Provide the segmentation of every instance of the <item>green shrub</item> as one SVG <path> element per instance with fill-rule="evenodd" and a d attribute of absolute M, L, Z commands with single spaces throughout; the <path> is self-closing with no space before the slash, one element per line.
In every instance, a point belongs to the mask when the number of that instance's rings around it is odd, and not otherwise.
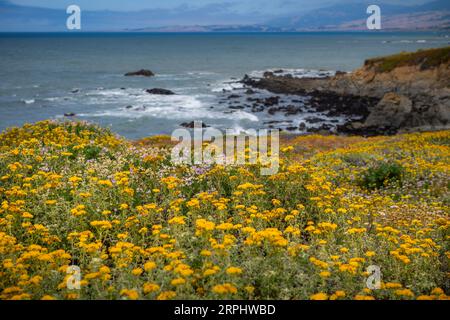
<path fill-rule="evenodd" d="M 100 147 L 96 146 L 86 146 L 83 151 L 85 156 L 86 160 L 90 160 L 97 159 L 102 149 Z"/>
<path fill-rule="evenodd" d="M 391 183 L 396 182 L 401 185 L 403 177 L 404 171 L 402 166 L 396 163 L 392 162 L 384 162 L 377 165 L 366 170 L 362 175 L 359 185 L 364 188 L 370 190 L 380 189 L 386 186 Z"/>

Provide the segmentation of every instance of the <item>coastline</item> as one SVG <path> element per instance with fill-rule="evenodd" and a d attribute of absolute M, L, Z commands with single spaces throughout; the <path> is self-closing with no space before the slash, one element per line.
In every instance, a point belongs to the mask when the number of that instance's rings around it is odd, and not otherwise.
<path fill-rule="evenodd" d="M 364 60 L 377 55 L 382 56 L 404 50 L 413 51 L 417 49 L 444 45 L 446 39 L 430 33 L 420 35 L 408 33 L 383 35 L 375 34 L 318 35 L 256 35 L 203 36 L 177 35 L 170 36 L 124 35 L 118 43 L 114 35 L 71 36 L 54 38 L 39 34 L 36 41 L 31 41 L 27 38 L 2 38 L 5 45 L 5 58 L 1 64 L 5 71 L 0 88 L 1 129 L 20 124 L 48 119 L 57 119 L 74 114 L 78 120 L 86 120 L 110 127 L 121 135 L 134 139 L 159 133 L 169 134 L 183 123 L 189 123 L 196 119 L 203 119 L 206 124 L 220 129 L 231 128 L 237 131 L 253 128 L 269 127 L 294 130 L 289 132 L 302 133 L 301 122 L 317 131 L 324 123 L 330 126 L 342 125 L 349 120 L 346 115 L 327 117 L 321 114 L 307 111 L 313 108 L 303 107 L 303 97 L 269 93 L 264 90 L 255 90 L 256 94 L 250 96 L 231 87 L 243 84 L 228 84 L 241 80 L 246 73 L 251 77 L 261 77 L 265 71 L 281 69 L 295 76 L 315 76 L 326 72 L 319 69 L 349 71 L 358 68 Z M 138 70 L 143 68 L 150 69 L 155 73 L 155 77 L 123 77 L 125 73 Z M 265 100 L 280 95 L 278 106 L 267 107 L 257 101 L 245 101 L 249 98 Z M 154 88 L 169 89 L 177 94 L 172 96 L 153 95 L 145 92 Z M 320 49 L 324 42 L 333 51 L 346 53 L 338 58 Z M 73 54 L 62 49 L 50 50 L 58 43 L 77 48 Z M 27 48 L 28 55 L 24 55 L 19 65 L 14 59 L 21 47 Z M 125 56 L 117 44 L 122 42 L 128 48 L 134 48 L 131 56 Z M 107 59 L 97 60 L 98 54 L 105 50 L 110 53 Z M 188 43 L 192 46 L 182 55 L 177 48 Z M 261 112 L 252 112 L 254 102 L 258 104 L 255 109 L 266 109 Z M 93 39 L 100 44 L 94 49 L 90 44 Z M 226 99 L 233 94 L 239 94 L 242 98 Z M 273 46 L 268 46 L 268 39 L 273 39 Z M 305 123 L 306 118 L 312 118 L 313 123 Z M 31 44 L 36 42 L 40 43 L 35 49 Z M 64 77 L 65 82 L 57 81 L 59 77 Z M 356 50 L 348 50 L 351 46 L 356 46 Z M 173 61 L 186 61 L 179 65 Z M 54 55 L 54 62 L 47 59 Z"/>
<path fill-rule="evenodd" d="M 345 124 L 333 126 L 323 123 L 318 129 L 314 128 L 313 132 L 327 132 L 369 135 L 392 134 L 399 132 L 441 130 L 450 128 L 450 47 L 436 49 L 424 50 L 413 53 L 401 53 L 396 55 L 366 60 L 364 66 L 350 73 L 337 71 L 335 75 L 318 77 L 294 77 L 290 74 L 284 75 L 276 75 L 284 71 L 267 72 L 260 78 L 254 79 L 246 75 L 241 82 L 248 87 L 267 90 L 276 94 L 287 94 L 308 97 L 306 104 L 310 104 L 314 111 L 325 112 L 327 116 L 346 115 L 351 117 Z M 274 112 L 284 111 L 288 114 L 297 114 L 305 110 L 291 105 L 290 108 L 268 109 Z M 269 102 L 278 101 L 279 97 L 269 98 Z M 265 107 L 272 107 L 266 98 Z M 305 122 L 300 125 L 306 127 Z"/>

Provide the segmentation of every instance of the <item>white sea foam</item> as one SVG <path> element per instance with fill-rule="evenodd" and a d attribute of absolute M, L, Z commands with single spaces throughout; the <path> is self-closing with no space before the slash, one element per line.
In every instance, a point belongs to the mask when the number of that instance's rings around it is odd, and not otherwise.
<path fill-rule="evenodd" d="M 29 104 L 33 104 L 35 103 L 35 99 L 24 99 L 20 101 L 24 102 L 22 103 Z"/>
<path fill-rule="evenodd" d="M 221 81 L 216 83 L 212 85 L 212 87 L 211 91 L 217 93 L 225 91 L 231 91 L 236 89 L 240 89 L 244 88 L 244 84 L 241 83 L 236 81 L 230 80 L 224 80 L 226 81 Z"/>
<path fill-rule="evenodd" d="M 89 97 L 89 104 L 104 105 L 110 103 L 117 105 L 118 102 L 124 106 L 88 113 L 81 113 L 77 116 L 84 117 L 116 117 L 132 119 L 146 117 L 183 120 L 190 119 L 216 119 L 239 120 L 245 120 L 254 122 L 258 121 L 258 117 L 251 113 L 240 110 L 232 113 L 225 113 L 219 110 L 209 109 L 210 101 L 214 100 L 216 96 L 208 95 L 183 95 L 179 94 L 173 95 L 153 95 L 140 91 L 133 94 L 127 93 L 123 94 L 115 90 L 105 90 L 100 94 L 94 95 Z M 125 106 L 133 106 L 131 108 Z"/>
<path fill-rule="evenodd" d="M 125 90 L 117 89 L 107 89 L 105 90 L 94 90 L 86 92 L 85 96 L 126 96 L 130 94 L 130 92 Z"/>
<path fill-rule="evenodd" d="M 52 102 L 59 101 L 63 100 L 65 97 L 48 97 L 50 98 L 45 98 L 42 100 Z"/>
<path fill-rule="evenodd" d="M 217 74 L 215 72 L 205 71 L 190 71 L 192 72 L 187 72 L 188 75 L 195 76 L 204 76 L 213 75 Z"/>
<path fill-rule="evenodd" d="M 265 72 L 272 72 L 279 76 L 283 76 L 290 75 L 295 78 L 308 78 L 312 77 L 317 78 L 323 77 L 334 76 L 336 72 L 329 70 L 322 70 L 306 69 L 300 68 L 302 69 L 280 68 L 271 68 L 266 70 L 257 70 L 253 71 L 248 75 L 251 77 L 258 78 L 262 78 Z"/>
<path fill-rule="evenodd" d="M 186 81 L 194 79 L 203 79 L 201 78 L 207 79 L 212 76 L 217 74 L 213 72 L 203 71 L 192 71 L 184 73 L 164 74 L 157 74 L 154 78 L 158 80 L 173 81 Z"/>

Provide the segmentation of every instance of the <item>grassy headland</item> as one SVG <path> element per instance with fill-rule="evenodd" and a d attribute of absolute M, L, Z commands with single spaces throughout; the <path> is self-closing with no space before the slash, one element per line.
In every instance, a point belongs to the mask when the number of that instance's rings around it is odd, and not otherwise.
<path fill-rule="evenodd" d="M 433 68 L 443 64 L 448 64 L 450 61 L 450 47 L 446 47 L 442 48 L 438 48 L 425 50 L 420 50 L 416 52 L 405 52 L 389 56 L 378 58 L 369 59 L 365 61 L 365 67 L 375 67 L 376 71 L 381 73 L 390 72 L 398 67 L 409 66 L 420 66 L 421 71 Z"/>

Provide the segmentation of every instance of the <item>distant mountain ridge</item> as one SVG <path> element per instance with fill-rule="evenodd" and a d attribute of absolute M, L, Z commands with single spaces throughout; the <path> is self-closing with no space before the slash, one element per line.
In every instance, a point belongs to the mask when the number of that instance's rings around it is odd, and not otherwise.
<path fill-rule="evenodd" d="M 450 24 L 450 1 L 446 0 L 438 0 L 426 4 L 414 6 L 394 5 L 379 3 L 374 1 L 366 4 L 345 3 L 323 8 L 311 11 L 305 14 L 296 14 L 289 16 L 278 18 L 267 22 L 268 25 L 290 31 L 295 30 L 329 30 L 352 29 L 366 29 L 365 23 L 368 16 L 366 10 L 370 4 L 375 4 L 381 7 L 382 22 L 390 21 L 389 28 L 398 29 L 410 29 L 412 24 L 417 22 L 417 15 L 427 15 L 430 19 L 431 24 L 424 29 L 429 29 L 434 27 L 438 29 L 446 29 Z M 397 17 L 402 17 L 402 22 L 406 16 L 415 17 L 407 27 L 403 22 L 396 25 L 392 21 Z M 420 25 L 411 29 L 421 29 Z"/>
<path fill-rule="evenodd" d="M 142 28 L 131 31 L 152 32 L 283 32 L 306 31 L 346 31 L 367 30 L 366 21 L 368 17 L 366 10 L 370 4 L 376 4 L 380 6 L 382 18 L 382 29 L 387 30 L 450 30 L 450 0 L 438 0 L 421 5 L 394 5 L 379 3 L 373 1 L 367 4 L 349 3 L 345 3 L 323 8 L 300 14 L 295 14 L 270 20 L 263 24 L 245 25 L 204 25 L 188 26 L 178 25 L 155 28 Z"/>
<path fill-rule="evenodd" d="M 224 24 L 242 24 L 242 21 L 246 21 L 246 25 L 262 22 L 268 18 L 259 17 L 251 18 L 223 9 L 223 4 L 220 3 L 215 5 L 196 6 L 186 5 L 182 5 L 176 8 L 168 9 L 155 8 L 136 11 L 111 11 L 107 10 L 99 11 L 82 10 L 82 31 L 130 31 L 135 29 L 139 29 L 151 26 L 184 25 L 191 25 L 191 21 L 197 21 L 199 25 Z M 5 0 L 0 0 L 0 32 L 24 32 L 28 31 L 41 32 L 56 32 L 67 31 L 66 26 L 66 20 L 68 16 L 64 8 L 58 9 L 54 9 L 38 7 L 17 5 Z"/>
<path fill-rule="evenodd" d="M 370 4 L 378 4 L 381 8 L 382 22 L 382 30 L 450 30 L 450 0 L 438 0 L 421 5 L 394 5 L 379 3 L 375 1 L 365 4 L 350 2 L 331 6 L 306 12 L 293 13 L 288 16 L 281 16 L 268 20 L 261 17 L 255 17 L 254 22 L 216 7 L 198 7 L 182 6 L 176 10 L 160 9 L 150 9 L 132 12 L 98 11 L 82 11 L 82 31 L 117 31 L 140 32 L 282 32 L 305 31 L 341 31 L 366 30 L 367 8 Z M 6 0 L 0 0 L 0 31 L 6 32 L 17 31 L 66 31 L 65 23 L 67 18 L 65 10 L 16 5 Z M 188 23 L 194 16 L 198 22 L 194 24 Z M 226 22 L 211 23 L 220 20 Z"/>

